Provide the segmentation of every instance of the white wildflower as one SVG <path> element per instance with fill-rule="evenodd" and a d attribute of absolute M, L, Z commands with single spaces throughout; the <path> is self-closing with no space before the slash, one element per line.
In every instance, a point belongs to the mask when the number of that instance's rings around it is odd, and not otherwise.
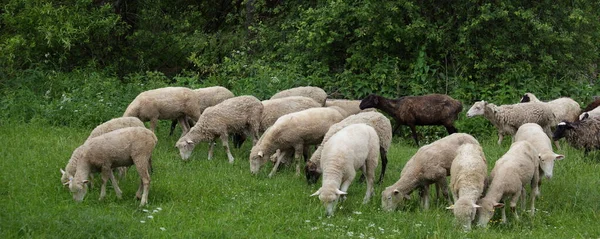
<path fill-rule="evenodd" d="M 165 231 L 167 229 L 164 227 L 160 227 L 161 232 L 162 231 Z"/>
<path fill-rule="evenodd" d="M 357 215 L 361 215 L 363 213 L 359 211 L 354 211 L 353 213 Z"/>
<path fill-rule="evenodd" d="M 154 216 L 150 215 L 148 216 L 147 217 L 147 218 L 152 219 L 154 218 L 152 217 Z"/>
<path fill-rule="evenodd" d="M 140 223 L 145 223 L 145 221 L 143 220 L 141 220 Z"/>

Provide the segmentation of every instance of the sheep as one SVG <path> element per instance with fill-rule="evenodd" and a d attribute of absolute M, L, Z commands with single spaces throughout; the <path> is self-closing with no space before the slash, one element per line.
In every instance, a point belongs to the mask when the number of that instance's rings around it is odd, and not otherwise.
<path fill-rule="evenodd" d="M 198 119 L 201 113 L 201 106 L 197 96 L 191 89 L 183 87 L 166 87 L 147 91 L 139 94 L 129 105 L 123 115 L 125 117 L 129 116 L 138 118 L 144 122 L 150 121 L 150 129 L 154 132 L 159 119 L 173 120 L 177 119 L 182 126 L 182 134 L 185 135 L 189 130 L 189 126 L 186 120 L 186 115 L 194 119 Z"/>
<path fill-rule="evenodd" d="M 70 191 L 73 193 L 73 199 L 78 202 L 82 201 L 87 191 L 86 183 L 89 175 L 92 170 L 101 170 L 103 183 L 101 188 L 100 201 L 106 196 L 106 182 L 110 178 L 118 198 L 121 198 L 122 193 L 116 181 L 112 172 L 112 168 L 135 165 L 141 178 L 141 182 L 135 197 L 141 198 L 140 207 L 147 204 L 150 181 L 151 155 L 157 143 L 157 139 L 153 132 L 143 127 L 129 127 L 115 130 L 90 139 L 77 149 L 75 154 L 71 157 L 78 157 L 77 169 L 75 175 L 68 183 Z"/>
<path fill-rule="evenodd" d="M 90 134 L 86 140 L 90 140 L 90 139 L 115 130 L 117 129 L 129 127 L 145 127 L 142 121 L 135 117 L 118 117 L 105 122 L 95 127 Z M 61 183 L 64 184 L 68 182 L 69 178 L 71 178 L 75 175 L 77 166 L 77 161 L 78 157 L 71 157 L 71 158 L 65 167 L 65 170 L 61 169 L 60 170 L 62 174 L 61 179 Z M 120 178 L 123 178 L 127 168 L 121 167 L 119 169 L 118 167 Z M 72 154 L 76 154 L 77 148 Z"/>
<path fill-rule="evenodd" d="M 234 95 L 231 91 L 224 87 L 220 86 L 209 87 L 196 89 L 193 90 L 200 103 L 200 107 L 199 110 L 201 114 L 206 108 L 215 105 L 227 99 L 234 97 Z M 173 120 L 171 126 L 169 135 L 172 135 L 176 126 L 178 122 L 177 120 Z M 194 125 L 189 123 L 189 121 L 194 121 L 199 118 L 190 119 L 189 117 L 185 120 L 188 120 L 188 125 Z"/>
<path fill-rule="evenodd" d="M 591 150 L 600 149 L 600 118 L 589 118 L 584 120 L 573 122 L 564 121 L 558 124 L 557 128 L 553 134 L 553 140 L 557 140 L 565 137 L 568 143 L 575 148 L 584 149 L 586 156 Z"/>
<path fill-rule="evenodd" d="M 359 114 L 357 113 L 372 111 L 377 111 L 373 108 L 372 108 L 361 110 L 360 107 L 361 100 L 357 100 L 337 99 L 327 99 L 325 102 L 325 107 L 337 106 L 343 109 L 350 115 Z"/>
<path fill-rule="evenodd" d="M 361 110 L 368 108 L 376 108 L 385 112 L 394 118 L 396 125 L 393 132 L 396 132 L 400 125 L 408 125 L 411 130 L 413 139 L 418 147 L 419 143 L 415 126 L 418 125 L 444 125 L 449 135 L 458 131 L 454 126 L 454 121 L 458 118 L 458 114 L 462 111 L 462 103 L 454 99 L 449 96 L 440 94 L 432 94 L 420 96 L 406 96 L 395 99 L 388 99 L 379 95 L 371 94 L 362 100 L 359 106 Z"/>
<path fill-rule="evenodd" d="M 457 222 L 467 231 L 471 229 L 471 222 L 475 219 L 476 211 L 480 206 L 476 204 L 477 200 L 481 197 L 484 189 L 485 181 L 487 177 L 487 165 L 484 153 L 480 145 L 472 144 L 463 144 L 458 148 L 456 156 L 451 165 L 450 173 L 451 177 L 450 186 L 454 200 L 454 204 L 447 208 L 453 211 Z"/>
<path fill-rule="evenodd" d="M 253 137 L 253 145 L 258 140 L 260 121 L 263 109 L 262 103 L 255 96 L 240 96 L 228 99 L 216 105 L 206 109 L 189 132 L 178 140 L 175 146 L 179 149 L 182 159 L 187 160 L 190 156 L 196 144 L 202 141 L 209 141 L 210 145 L 207 159 L 212 160 L 214 143 L 215 137 L 219 136 L 221 140 L 228 157 L 229 163 L 234 163 L 234 158 L 230 151 L 228 143 L 228 135 L 232 133 L 244 133 Z"/>
<path fill-rule="evenodd" d="M 551 137 L 551 132 L 550 125 L 555 121 L 555 117 L 551 109 L 545 104 L 533 102 L 510 105 L 505 105 L 497 106 L 494 104 L 484 101 L 480 101 L 473 104 L 473 105 L 468 111 L 466 115 L 470 118 L 478 115 L 482 115 L 492 123 L 497 128 L 498 134 L 498 145 L 500 145 L 505 134 L 514 135 L 520 126 L 526 123 L 536 123 L 542 127 L 547 135 Z"/>
<path fill-rule="evenodd" d="M 420 189 L 421 202 L 424 208 L 428 210 L 429 204 L 429 184 L 436 183 L 439 188 L 438 193 L 441 191 L 446 199 L 450 202 L 450 198 L 448 197 L 446 176 L 450 175 L 451 165 L 457 154 L 457 149 L 464 144 L 472 144 L 479 145 L 479 143 L 473 136 L 463 133 L 455 133 L 420 148 L 405 165 L 401 172 L 400 178 L 397 182 L 390 186 L 386 187 L 382 194 L 382 208 L 386 211 L 392 211 L 404 203 L 404 200 L 408 200 L 412 191 L 418 188 Z"/>
<path fill-rule="evenodd" d="M 316 183 L 321 173 L 320 165 L 321 153 L 323 149 L 322 145 L 329 140 L 329 138 L 340 130 L 349 125 L 359 123 L 364 123 L 374 128 L 379 136 L 380 150 L 380 154 L 382 163 L 382 167 L 378 183 L 381 183 L 385 174 L 387 162 L 387 152 L 391 144 L 392 138 L 392 127 L 389 119 L 379 112 L 363 112 L 348 117 L 343 120 L 342 121 L 331 126 L 325 135 L 321 144 L 312 155 L 310 159 L 306 164 L 305 171 L 308 184 L 312 184 Z"/>
<path fill-rule="evenodd" d="M 294 150 L 294 158 L 297 163 L 296 168 L 296 175 L 299 175 L 300 171 L 299 158 L 305 147 L 320 144 L 331 125 L 343 120 L 343 116 L 340 111 L 332 107 L 322 107 L 320 108 L 312 108 L 282 116 L 270 127 L 265 132 L 261 137 L 259 141 L 252 149 L 250 155 L 250 171 L 254 174 L 258 173 L 261 166 L 279 149 L 282 153 L 278 155 L 277 161 L 268 177 L 272 177 L 276 171 L 283 158 L 290 150 Z"/>
<path fill-rule="evenodd" d="M 580 121 L 588 118 L 600 118 L 600 107 L 598 107 L 590 111 L 584 112 L 579 116 L 579 119 Z"/>
<path fill-rule="evenodd" d="M 289 96 L 291 97 L 286 97 L 267 100 L 263 100 L 262 102 L 264 109 L 261 117 L 260 128 L 260 133 L 265 132 L 266 129 L 274 124 L 277 119 L 282 116 L 287 114 L 296 112 L 311 108 L 321 107 L 323 104 L 319 103 L 311 98 L 302 96 Z"/>
<path fill-rule="evenodd" d="M 512 144 L 510 148 L 495 164 L 490 176 L 491 180 L 486 195 L 476 203 L 482 207 L 477 209 L 478 225 L 485 228 L 493 215 L 495 208 L 502 208 L 502 223 L 507 222 L 504 204 L 499 201 L 507 202 L 511 199 L 510 204 L 511 210 L 514 214 L 515 219 L 519 220 L 516 208 L 517 203 L 520 197 L 522 197 L 522 208 L 524 209 L 526 195 L 525 184 L 530 184 L 532 194 L 538 191 L 537 189 L 539 178 L 539 160 L 535 147 L 526 141 L 517 141 Z M 533 216 L 535 212 L 535 196 L 531 195 L 530 215 Z"/>
<path fill-rule="evenodd" d="M 317 102 L 321 104 L 321 106 L 325 106 L 325 102 L 327 98 L 327 93 L 322 89 L 318 87 L 310 86 L 306 86 L 302 87 L 298 87 L 285 90 L 279 92 L 273 95 L 270 99 L 275 99 L 287 97 L 292 96 L 303 96 L 308 97 L 313 99 Z"/>
<path fill-rule="evenodd" d="M 541 126 L 537 124 L 533 123 L 526 123 L 519 127 L 514 137 L 514 142 L 522 141 L 526 141 L 530 143 L 536 150 L 539 154 L 538 156 L 540 163 L 540 167 L 539 171 L 540 175 L 540 180 L 543 176 L 549 180 L 553 175 L 554 160 L 562 160 L 566 156 L 557 154 L 552 151 L 552 146 L 550 138 L 545 134 Z M 538 185 L 538 191 L 534 193 L 539 196 L 540 192 L 539 191 L 540 185 Z M 541 180 L 539 182 L 541 185 Z"/>
<path fill-rule="evenodd" d="M 522 103 L 531 102 L 538 102 L 547 104 L 555 115 L 555 122 L 552 122 L 552 125 L 556 125 L 563 120 L 571 121 L 575 121 L 578 117 L 581 111 L 580 106 L 577 102 L 570 98 L 566 97 L 559 98 L 548 102 L 543 102 L 539 100 L 536 96 L 531 93 L 525 93 L 520 102 Z"/>
<path fill-rule="evenodd" d="M 372 127 L 365 124 L 353 124 L 343 128 L 332 136 L 323 146 L 322 160 L 323 174 L 322 186 L 314 193 L 310 196 L 319 196 L 320 201 L 324 204 L 327 216 L 332 216 L 335 205 L 340 195 L 345 195 L 356 174 L 356 170 L 361 169 L 366 178 L 367 186 L 366 194 L 363 200 L 363 204 L 368 203 L 373 194 L 373 185 L 375 170 L 377 166 L 379 154 L 379 138 L 376 132 Z"/>

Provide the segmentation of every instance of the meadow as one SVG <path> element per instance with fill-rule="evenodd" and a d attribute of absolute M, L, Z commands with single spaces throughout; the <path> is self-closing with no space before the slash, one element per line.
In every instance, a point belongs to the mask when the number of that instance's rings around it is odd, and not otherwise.
<path fill-rule="evenodd" d="M 382 184 L 376 185 L 375 194 L 370 203 L 363 205 L 362 200 L 366 188 L 365 183 L 356 181 L 350 186 L 348 199 L 338 204 L 334 217 L 326 218 L 324 209 L 317 197 L 309 197 L 321 184 L 307 185 L 304 176 L 296 177 L 294 167 L 285 167 L 272 178 L 267 177 L 271 164 L 264 166 L 258 175 L 250 175 L 248 157 L 251 145 L 247 141 L 241 149 L 232 149 L 236 162 L 230 165 L 220 144 L 216 147 L 215 159 L 207 161 L 207 143 L 202 143 L 197 146 L 188 162 L 182 161 L 174 145 L 179 136 L 168 136 L 168 125 L 161 124 L 157 132 L 159 143 L 153 154 L 153 170 L 148 206 L 139 209 L 135 195 L 139 182 L 138 174 L 133 168 L 119 184 L 123 192 L 123 199 L 119 200 L 109 185 L 104 201 L 98 201 L 100 181 L 98 176 L 82 203 L 74 202 L 68 188 L 61 185 L 59 168 L 64 168 L 73 150 L 86 139 L 91 129 L 49 126 L 35 121 L 29 124 L 4 122 L 0 124 L 0 238 L 600 238 L 599 215 L 600 198 L 599 153 L 586 155 L 562 142 L 563 149 L 555 151 L 566 156 L 564 160 L 556 162 L 553 179 L 543 181 L 542 196 L 536 200 L 536 212 L 533 218 L 522 212 L 521 221 L 515 221 L 510 213 L 507 224 L 499 223 L 499 209 L 487 229 L 478 228 L 464 233 L 454 222 L 453 214 L 446 209 L 447 201 L 433 198 L 431 208 L 425 212 L 419 205 L 416 193 L 407 205 L 394 212 L 383 212 L 380 208 L 380 192 L 396 181 L 404 164 L 418 150 L 410 138 L 395 138 L 389 153 L 388 171 Z M 501 146 L 497 146 L 495 135 L 488 138 L 480 138 L 491 170 L 495 161 L 508 149 L 510 139 L 505 139 Z"/>

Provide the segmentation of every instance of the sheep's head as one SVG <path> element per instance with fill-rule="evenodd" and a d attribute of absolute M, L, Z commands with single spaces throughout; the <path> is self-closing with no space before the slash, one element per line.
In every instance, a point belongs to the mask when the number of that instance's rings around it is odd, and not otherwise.
<path fill-rule="evenodd" d="M 404 200 L 406 200 L 410 199 L 410 195 L 401 192 L 396 188 L 391 187 L 387 187 L 383 192 L 382 190 L 382 198 L 381 196 L 382 204 L 382 209 L 386 211 L 394 211 L 398 206 L 403 204 Z"/>
<path fill-rule="evenodd" d="M 305 173 L 308 184 L 315 184 L 318 180 L 321 175 L 321 171 L 319 170 L 319 166 L 317 163 L 310 161 L 308 161 L 305 166 Z"/>
<path fill-rule="evenodd" d="M 359 107 L 362 111 L 363 110 L 367 108 L 372 108 L 376 107 L 379 103 L 379 96 L 375 95 L 376 94 L 372 94 L 363 99 L 359 105 Z"/>
<path fill-rule="evenodd" d="M 483 101 L 479 101 L 473 104 L 473 105 L 468 111 L 466 115 L 468 118 L 473 117 L 479 115 L 483 115 L 485 111 L 485 107 L 487 103 L 488 102 Z"/>
<path fill-rule="evenodd" d="M 69 188 L 73 195 L 73 199 L 77 202 L 79 202 L 83 201 L 83 199 L 87 192 L 87 186 L 88 180 L 78 180 L 70 178 L 70 179 L 67 183 L 69 186 Z"/>
<path fill-rule="evenodd" d="M 262 148 L 257 145 L 252 148 L 250 155 L 250 169 L 251 173 L 256 174 L 257 174 L 260 169 L 261 166 L 265 164 L 270 157 L 269 155 L 265 155 L 265 154 L 262 149 Z"/>
<path fill-rule="evenodd" d="M 580 122 L 581 121 L 589 118 L 589 113 L 587 112 L 582 113 L 579 117 Z"/>
<path fill-rule="evenodd" d="M 181 158 L 184 160 L 187 160 L 190 156 L 195 146 L 195 143 L 191 140 L 183 138 L 181 138 L 176 144 L 175 146 L 179 149 Z"/>
<path fill-rule="evenodd" d="M 525 93 L 522 98 L 521 97 L 520 103 L 524 103 L 532 101 L 531 100 L 531 99 L 529 95 L 531 94 L 529 93 Z"/>
<path fill-rule="evenodd" d="M 565 121 L 561 121 L 557 126 L 553 134 L 553 140 L 556 141 L 564 137 L 565 137 L 565 135 L 566 131 L 574 128 L 572 124 L 572 123 Z"/>
<path fill-rule="evenodd" d="M 454 205 L 447 207 L 447 209 L 453 210 L 457 223 L 462 226 L 465 231 L 471 231 L 471 222 L 475 220 L 475 217 L 477 212 L 477 208 L 482 207 L 468 200 L 464 200 L 458 199 Z"/>
<path fill-rule="evenodd" d="M 341 189 L 335 188 L 334 190 L 327 188 L 325 188 L 321 187 L 321 188 L 311 195 L 312 196 L 319 196 L 320 201 L 322 202 L 326 209 L 326 215 L 329 216 L 333 216 L 333 212 L 340 196 L 345 195 L 347 195 L 347 193 L 340 190 Z"/>
<path fill-rule="evenodd" d="M 540 153 L 538 156 L 540 160 L 540 167 L 544 175 L 547 179 L 551 178 L 553 174 L 554 161 L 556 160 L 560 160 L 564 159 L 564 155 L 554 154 L 556 153 L 550 152 L 548 153 L 543 153 L 545 154 Z"/>
<path fill-rule="evenodd" d="M 488 223 L 493 216 L 495 211 L 495 208 L 500 208 L 504 206 L 504 204 L 502 203 L 492 202 L 494 201 L 484 198 L 478 200 L 477 204 L 481 207 L 477 208 L 476 217 L 478 217 L 478 221 L 477 225 L 481 227 L 486 227 Z"/>

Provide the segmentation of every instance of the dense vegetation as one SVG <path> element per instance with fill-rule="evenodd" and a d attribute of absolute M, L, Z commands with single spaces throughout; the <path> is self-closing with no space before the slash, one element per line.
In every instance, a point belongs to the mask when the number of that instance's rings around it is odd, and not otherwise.
<path fill-rule="evenodd" d="M 235 94 L 249 94 L 264 98 L 281 89 L 302 85 L 322 86 L 334 98 L 360 98 L 374 92 L 391 97 L 429 93 L 446 93 L 468 104 L 479 98 L 500 103 L 515 103 L 523 92 L 531 91 L 544 100 L 568 95 L 585 105 L 593 96 L 600 95 L 598 69 L 600 58 L 600 2 L 586 0 L 564 1 L 499 1 L 495 2 L 466 0 L 458 1 L 326 1 L 234 0 L 204 1 L 174 0 L 167 1 L 147 0 L 138 1 L 78 0 L 55 1 L 45 0 L 0 0 L 0 117 L 26 121 L 37 117 L 55 125 L 91 126 L 122 113 L 126 105 L 141 91 L 169 85 L 196 87 L 220 85 L 230 88 Z"/>

